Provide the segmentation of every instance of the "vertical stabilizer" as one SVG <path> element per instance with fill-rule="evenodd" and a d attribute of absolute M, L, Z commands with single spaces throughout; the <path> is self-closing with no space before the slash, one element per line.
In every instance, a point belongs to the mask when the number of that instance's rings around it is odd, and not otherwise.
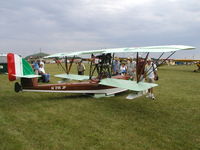
<path fill-rule="evenodd" d="M 8 71 L 8 78 L 11 82 L 12 81 L 16 80 L 17 77 L 22 77 L 28 75 L 34 75 L 33 69 L 32 68 L 28 62 L 24 59 L 21 57 L 17 55 L 12 53 L 8 53 L 7 55 Z"/>

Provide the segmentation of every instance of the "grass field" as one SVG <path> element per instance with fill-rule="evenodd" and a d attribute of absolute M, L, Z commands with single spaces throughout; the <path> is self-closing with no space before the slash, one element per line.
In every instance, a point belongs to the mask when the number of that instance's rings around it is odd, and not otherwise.
<path fill-rule="evenodd" d="M 182 150 L 200 150 L 200 73 L 194 73 L 195 66 L 164 66 L 159 69 L 159 87 L 155 88 L 156 101 L 146 99 L 145 96 L 132 100 L 126 100 L 125 98 L 129 92 L 123 93 L 115 97 L 95 99 L 90 97 L 83 96 L 75 94 L 45 93 L 15 93 L 13 89 L 14 82 L 8 82 L 6 75 L 0 75 L 0 149 L 3 150 L 90 150 Z M 52 75 L 62 71 L 54 65 L 46 65 L 46 68 Z M 53 77 L 51 81 L 57 81 Z"/>

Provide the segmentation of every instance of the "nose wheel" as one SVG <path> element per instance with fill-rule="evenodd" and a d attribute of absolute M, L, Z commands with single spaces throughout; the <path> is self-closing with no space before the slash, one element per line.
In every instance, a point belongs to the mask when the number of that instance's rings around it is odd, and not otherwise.
<path fill-rule="evenodd" d="M 17 93 L 21 91 L 22 91 L 22 86 L 17 82 L 16 81 L 14 89 L 16 93 L 17 91 Z"/>

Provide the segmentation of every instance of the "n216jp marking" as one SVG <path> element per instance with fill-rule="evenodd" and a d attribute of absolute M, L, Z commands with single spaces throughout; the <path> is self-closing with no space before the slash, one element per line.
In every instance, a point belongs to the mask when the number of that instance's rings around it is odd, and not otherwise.
<path fill-rule="evenodd" d="M 66 86 L 51 86 L 51 90 L 65 90 L 66 88 Z"/>

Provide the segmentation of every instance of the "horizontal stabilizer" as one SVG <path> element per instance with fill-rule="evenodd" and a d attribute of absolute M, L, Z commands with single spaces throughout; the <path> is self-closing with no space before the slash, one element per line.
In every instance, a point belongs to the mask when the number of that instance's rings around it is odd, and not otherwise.
<path fill-rule="evenodd" d="M 143 91 L 149 89 L 153 87 L 158 86 L 158 84 L 151 83 L 141 82 L 137 83 L 136 81 L 132 81 L 128 80 L 119 79 L 105 78 L 107 79 L 102 79 L 100 83 L 99 84 L 105 85 L 107 86 L 118 87 L 130 90 L 137 91 Z"/>
<path fill-rule="evenodd" d="M 34 78 L 41 77 L 41 75 L 13 75 L 19 78 Z"/>
<path fill-rule="evenodd" d="M 68 74 L 57 74 L 59 75 L 55 75 L 55 77 L 63 78 L 67 79 L 76 80 L 88 80 L 89 78 L 89 76 L 82 75 Z"/>

